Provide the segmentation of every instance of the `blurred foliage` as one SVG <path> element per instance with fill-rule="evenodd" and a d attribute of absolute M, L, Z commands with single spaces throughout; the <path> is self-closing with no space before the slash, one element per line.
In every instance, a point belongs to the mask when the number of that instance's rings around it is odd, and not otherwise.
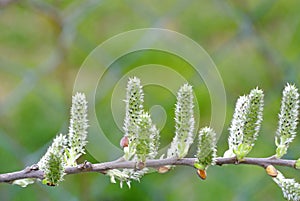
<path fill-rule="evenodd" d="M 223 79 L 227 95 L 227 115 L 226 124 L 218 143 L 218 154 L 222 156 L 227 147 L 228 128 L 233 112 L 235 102 L 238 96 L 247 93 L 257 85 L 265 91 L 265 106 L 263 127 L 255 146 L 249 156 L 266 157 L 275 153 L 274 136 L 277 124 L 281 93 L 286 82 L 293 82 L 300 88 L 300 16 L 299 12 L 300 2 L 295 0 L 289 1 L 270 0 L 262 1 L 224 1 L 220 0 L 206 1 L 170 1 L 106 1 L 90 0 L 86 1 L 54 0 L 41 1 L 35 0 L 18 1 L 10 0 L 0 0 L 0 157 L 1 161 L 0 172 L 7 172 L 21 169 L 25 166 L 37 162 L 57 132 L 67 132 L 70 105 L 73 84 L 80 66 L 89 53 L 100 43 L 119 33 L 137 28 L 154 27 L 171 29 L 187 36 L 199 43 L 211 55 Z M 193 169 L 185 167 L 179 167 L 165 175 L 151 174 L 144 177 L 140 184 L 134 182 L 131 189 L 120 189 L 118 185 L 109 183 L 109 179 L 101 175 L 93 173 L 68 176 L 60 186 L 53 188 L 37 184 L 32 185 L 24 189 L 16 186 L 1 184 L 0 189 L 1 200 L 92 200 L 201 200 L 284 200 L 280 190 L 265 173 L 261 168 L 246 166 L 225 166 L 209 168 L 207 181 L 200 181 Z M 210 104 L 209 93 L 201 80 L 182 59 L 156 51 L 140 51 L 122 57 L 111 66 L 99 83 L 96 107 L 99 122 L 115 146 L 122 135 L 122 129 L 116 125 L 110 112 L 112 91 L 119 80 L 137 66 L 148 64 L 170 65 L 193 84 L 201 115 L 200 126 L 205 126 L 210 120 Z M 165 124 L 161 124 L 154 119 L 162 130 L 162 145 L 166 146 L 173 138 L 175 94 L 159 87 L 145 86 L 145 103 L 148 110 L 154 105 L 162 105 L 167 115 Z M 292 144 L 286 157 L 295 159 L 300 156 L 299 149 L 300 139 L 296 138 Z M 299 181 L 297 171 L 284 168 L 283 172 Z M 104 161 L 112 159 L 108 149 L 98 155 Z M 124 115 L 123 94 L 119 94 L 119 100 L 120 116 Z M 88 154 L 83 158 L 95 162 L 94 157 Z M 162 111 L 153 109 L 153 114 L 159 117 Z M 121 82 L 120 87 L 125 87 L 125 82 Z M 181 83 L 168 83 L 176 86 Z"/>

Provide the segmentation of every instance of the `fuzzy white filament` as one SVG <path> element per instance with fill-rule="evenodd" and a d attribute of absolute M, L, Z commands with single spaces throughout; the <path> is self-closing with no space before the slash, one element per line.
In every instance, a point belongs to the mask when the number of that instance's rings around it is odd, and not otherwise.
<path fill-rule="evenodd" d="M 207 127 L 205 127 L 199 131 L 199 140 L 197 152 L 196 157 L 197 157 L 198 169 L 206 169 L 207 166 L 216 164 L 215 163 L 216 153 L 217 149 L 216 148 L 216 133 L 211 128 Z"/>
<path fill-rule="evenodd" d="M 159 143 L 159 133 L 155 126 L 152 122 L 150 115 L 148 113 L 144 112 L 139 116 L 138 127 L 138 134 L 136 137 L 136 153 L 138 160 L 143 162 L 147 159 L 153 159 L 157 154 Z"/>
<path fill-rule="evenodd" d="M 138 123 L 140 115 L 143 113 L 143 109 L 144 95 L 141 84 L 140 79 L 134 77 L 129 79 L 126 90 L 125 109 L 124 130 L 125 131 L 124 136 L 128 137 L 129 142 L 128 147 L 124 148 L 125 155 L 125 157 L 128 161 L 135 153 L 136 149 L 136 145 L 135 141 L 138 134 L 139 126 L 138 128 Z"/>
<path fill-rule="evenodd" d="M 287 84 L 283 91 L 283 94 L 281 103 L 281 107 L 279 115 L 279 123 L 278 128 L 276 132 L 275 141 L 277 148 L 276 153 L 276 157 L 279 158 L 286 154 L 289 144 L 292 142 L 296 135 L 296 130 L 298 122 L 299 108 L 299 96 L 298 89 L 293 85 Z"/>
<path fill-rule="evenodd" d="M 273 179 L 282 190 L 284 197 L 285 198 L 290 201 L 299 201 L 300 199 L 300 184 L 298 183 L 293 179 L 288 179 L 283 176 L 281 172 L 277 171 L 278 173 L 277 177 L 273 178 Z"/>
<path fill-rule="evenodd" d="M 175 112 L 175 135 L 171 144 L 170 148 L 168 149 L 167 156 L 168 158 L 173 157 L 183 158 L 188 152 L 189 148 L 193 141 L 194 135 L 194 113 L 193 109 L 194 107 L 192 86 L 188 84 L 184 84 L 179 90 L 177 94 L 177 100 Z"/>
<path fill-rule="evenodd" d="M 88 120 L 87 118 L 88 108 L 86 98 L 84 94 L 82 93 L 76 93 L 72 98 L 71 115 L 69 128 L 68 141 L 68 149 L 66 153 L 67 163 L 67 164 L 71 166 L 75 166 L 76 164 L 76 160 L 83 154 L 85 154 L 85 150 L 84 148 L 87 143 L 86 139 L 87 137 Z"/>
<path fill-rule="evenodd" d="M 229 149 L 229 153 L 234 153 L 240 160 L 249 153 L 254 145 L 258 135 L 262 121 L 263 117 L 263 110 L 264 100 L 263 102 L 264 95 L 262 90 L 256 88 L 251 91 L 249 95 L 241 96 L 237 101 L 233 118 L 231 125 L 229 129 L 230 135 L 228 139 Z"/>
<path fill-rule="evenodd" d="M 124 149 L 124 158 L 127 160 L 133 160 L 139 162 L 144 162 L 148 159 L 154 159 L 157 154 L 158 149 L 159 145 L 159 132 L 156 127 L 153 123 L 151 118 L 149 114 L 144 111 L 143 103 L 144 99 L 144 94 L 141 83 L 139 79 L 135 77 L 129 79 L 126 90 L 125 109 L 124 131 L 125 131 L 123 139 L 121 141 L 121 145 Z M 139 181 L 142 176 L 147 172 L 148 172 L 148 168 L 144 168 L 141 170 L 128 169 L 118 170 L 108 170 L 107 175 L 111 177 L 111 182 L 115 183 L 115 179 L 120 180 L 120 184 L 122 188 L 123 182 L 126 182 L 129 187 L 131 180 L 135 180 Z"/>
<path fill-rule="evenodd" d="M 38 163 L 38 165 L 39 169 L 43 171 L 45 176 L 45 178 L 43 182 L 49 185 L 57 185 L 58 183 L 59 182 L 63 180 L 64 172 L 65 167 L 66 165 L 64 161 L 64 152 L 66 148 L 67 140 L 65 135 L 60 134 L 54 139 L 52 144 L 48 149 L 44 156 L 42 157 Z"/>
<path fill-rule="evenodd" d="M 238 146 L 243 142 L 243 133 L 246 117 L 247 109 L 248 111 L 249 100 L 247 96 L 243 96 L 239 97 L 236 103 L 235 111 L 233 117 L 231 124 L 231 128 L 230 126 L 229 131 L 230 134 L 228 139 L 229 149 L 232 150 L 237 150 Z"/>
<path fill-rule="evenodd" d="M 252 90 L 248 96 L 249 100 L 249 110 L 245 124 L 244 133 L 244 137 L 243 142 L 247 144 L 252 147 L 254 144 L 257 138 L 262 123 L 263 117 L 264 96 L 263 91 L 257 88 Z"/>

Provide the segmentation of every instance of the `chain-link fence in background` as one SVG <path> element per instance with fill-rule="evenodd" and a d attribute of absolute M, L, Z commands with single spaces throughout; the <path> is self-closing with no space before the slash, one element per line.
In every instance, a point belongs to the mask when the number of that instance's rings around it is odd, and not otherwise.
<path fill-rule="evenodd" d="M 227 117 L 225 127 L 219 141 L 218 155 L 222 155 L 227 146 L 227 128 L 232 115 L 236 98 L 257 86 L 263 89 L 266 93 L 264 119 L 262 131 L 250 156 L 264 157 L 274 154 L 274 135 L 276 130 L 281 91 L 286 82 L 293 82 L 300 88 L 300 2 L 268 0 L 264 1 L 224 1 L 220 0 L 208 1 L 100 1 L 93 0 L 87 1 L 45 1 L 31 0 L 25 1 L 1 0 L 0 5 L 0 158 L 1 162 L 0 173 L 21 169 L 25 166 L 37 162 L 44 153 L 52 138 L 59 132 L 66 132 L 68 124 L 68 115 L 73 87 L 79 69 L 85 59 L 97 45 L 117 34 L 140 28 L 161 28 L 173 30 L 189 37 L 198 43 L 209 53 L 216 65 L 224 82 L 227 96 Z M 275 185 L 262 169 L 256 167 L 234 166 L 209 168 L 207 180 L 203 182 L 198 179 L 193 169 L 179 167 L 165 175 L 151 174 L 144 177 L 140 183 L 133 183 L 130 190 L 126 188 L 120 189 L 118 185 L 110 183 L 108 178 L 102 175 L 90 174 L 68 176 L 59 187 L 52 188 L 39 184 L 35 184 L 24 189 L 16 186 L 1 184 L 0 189 L 1 200 L 166 200 L 283 200 L 280 189 Z M 201 112 L 200 126 L 206 125 L 210 120 L 211 101 L 206 87 L 193 72 L 184 67 L 189 66 L 181 59 L 165 54 L 152 51 L 141 51 L 120 59 L 114 63 L 99 84 L 100 91 L 96 95 L 96 111 L 106 116 L 105 106 L 110 107 L 110 98 L 116 81 L 139 65 L 151 63 L 173 67 L 194 85 L 194 90 L 199 96 L 199 108 Z M 175 99 L 173 95 L 166 91 L 162 95 L 156 93 L 156 87 L 146 87 L 146 105 L 151 106 L 159 104 L 166 108 L 166 122 L 162 132 L 162 144 L 166 146 L 172 137 L 173 125 L 172 115 Z M 122 130 L 111 123 L 110 119 L 100 118 L 106 126 L 105 132 L 110 133 L 112 143 L 117 144 L 122 135 Z M 291 146 L 287 158 L 296 158 L 300 156 L 299 142 L 297 138 Z M 104 161 L 111 160 L 115 154 L 104 149 L 97 157 Z M 290 176 L 300 180 L 298 172 L 291 170 L 283 170 Z M 89 152 L 84 158 L 92 162 L 97 162 Z M 120 96 L 120 109 L 124 106 Z"/>

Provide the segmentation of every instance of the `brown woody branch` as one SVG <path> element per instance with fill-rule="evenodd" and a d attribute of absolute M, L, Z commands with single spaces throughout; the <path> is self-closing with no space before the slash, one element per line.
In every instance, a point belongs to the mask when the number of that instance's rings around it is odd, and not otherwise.
<path fill-rule="evenodd" d="M 73 174 L 88 172 L 97 172 L 105 174 L 106 171 L 112 169 L 121 169 L 125 168 L 136 169 L 138 165 L 133 161 L 125 161 L 121 159 L 109 162 L 99 163 L 94 164 L 87 162 L 82 163 L 75 167 L 66 167 L 65 171 L 66 175 Z M 279 166 L 283 166 L 295 168 L 296 160 L 277 159 L 273 157 L 265 158 L 246 158 L 242 161 L 238 161 L 235 157 L 225 158 L 220 157 L 216 159 L 216 165 L 221 166 L 227 164 L 234 164 L 236 165 L 243 164 L 260 166 L 265 168 L 269 165 Z M 44 179 L 44 172 L 38 169 L 37 165 L 30 166 L 32 167 L 27 167 L 23 170 L 9 173 L 0 174 L 0 183 L 11 183 L 16 180 L 21 179 L 27 178 L 31 178 Z M 147 160 L 144 167 L 155 168 L 171 165 L 178 165 L 194 167 L 194 165 L 196 158 L 185 158 L 181 159 L 171 158 L 165 159 Z"/>

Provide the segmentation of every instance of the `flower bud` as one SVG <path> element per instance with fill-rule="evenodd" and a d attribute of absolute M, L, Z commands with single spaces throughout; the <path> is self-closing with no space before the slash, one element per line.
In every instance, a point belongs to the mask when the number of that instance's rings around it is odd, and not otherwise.
<path fill-rule="evenodd" d="M 126 136 L 122 137 L 122 139 L 120 141 L 120 147 L 123 148 L 128 147 L 129 141 L 127 136 Z"/>
<path fill-rule="evenodd" d="M 266 168 L 266 171 L 269 176 L 273 177 L 277 177 L 278 173 L 276 168 L 272 165 L 268 165 Z"/>
<path fill-rule="evenodd" d="M 197 169 L 197 175 L 203 180 L 205 180 L 207 176 L 206 174 L 206 170 Z"/>
<path fill-rule="evenodd" d="M 170 169 L 170 168 L 166 166 L 162 166 L 158 168 L 157 171 L 158 173 L 162 174 L 167 173 Z"/>

